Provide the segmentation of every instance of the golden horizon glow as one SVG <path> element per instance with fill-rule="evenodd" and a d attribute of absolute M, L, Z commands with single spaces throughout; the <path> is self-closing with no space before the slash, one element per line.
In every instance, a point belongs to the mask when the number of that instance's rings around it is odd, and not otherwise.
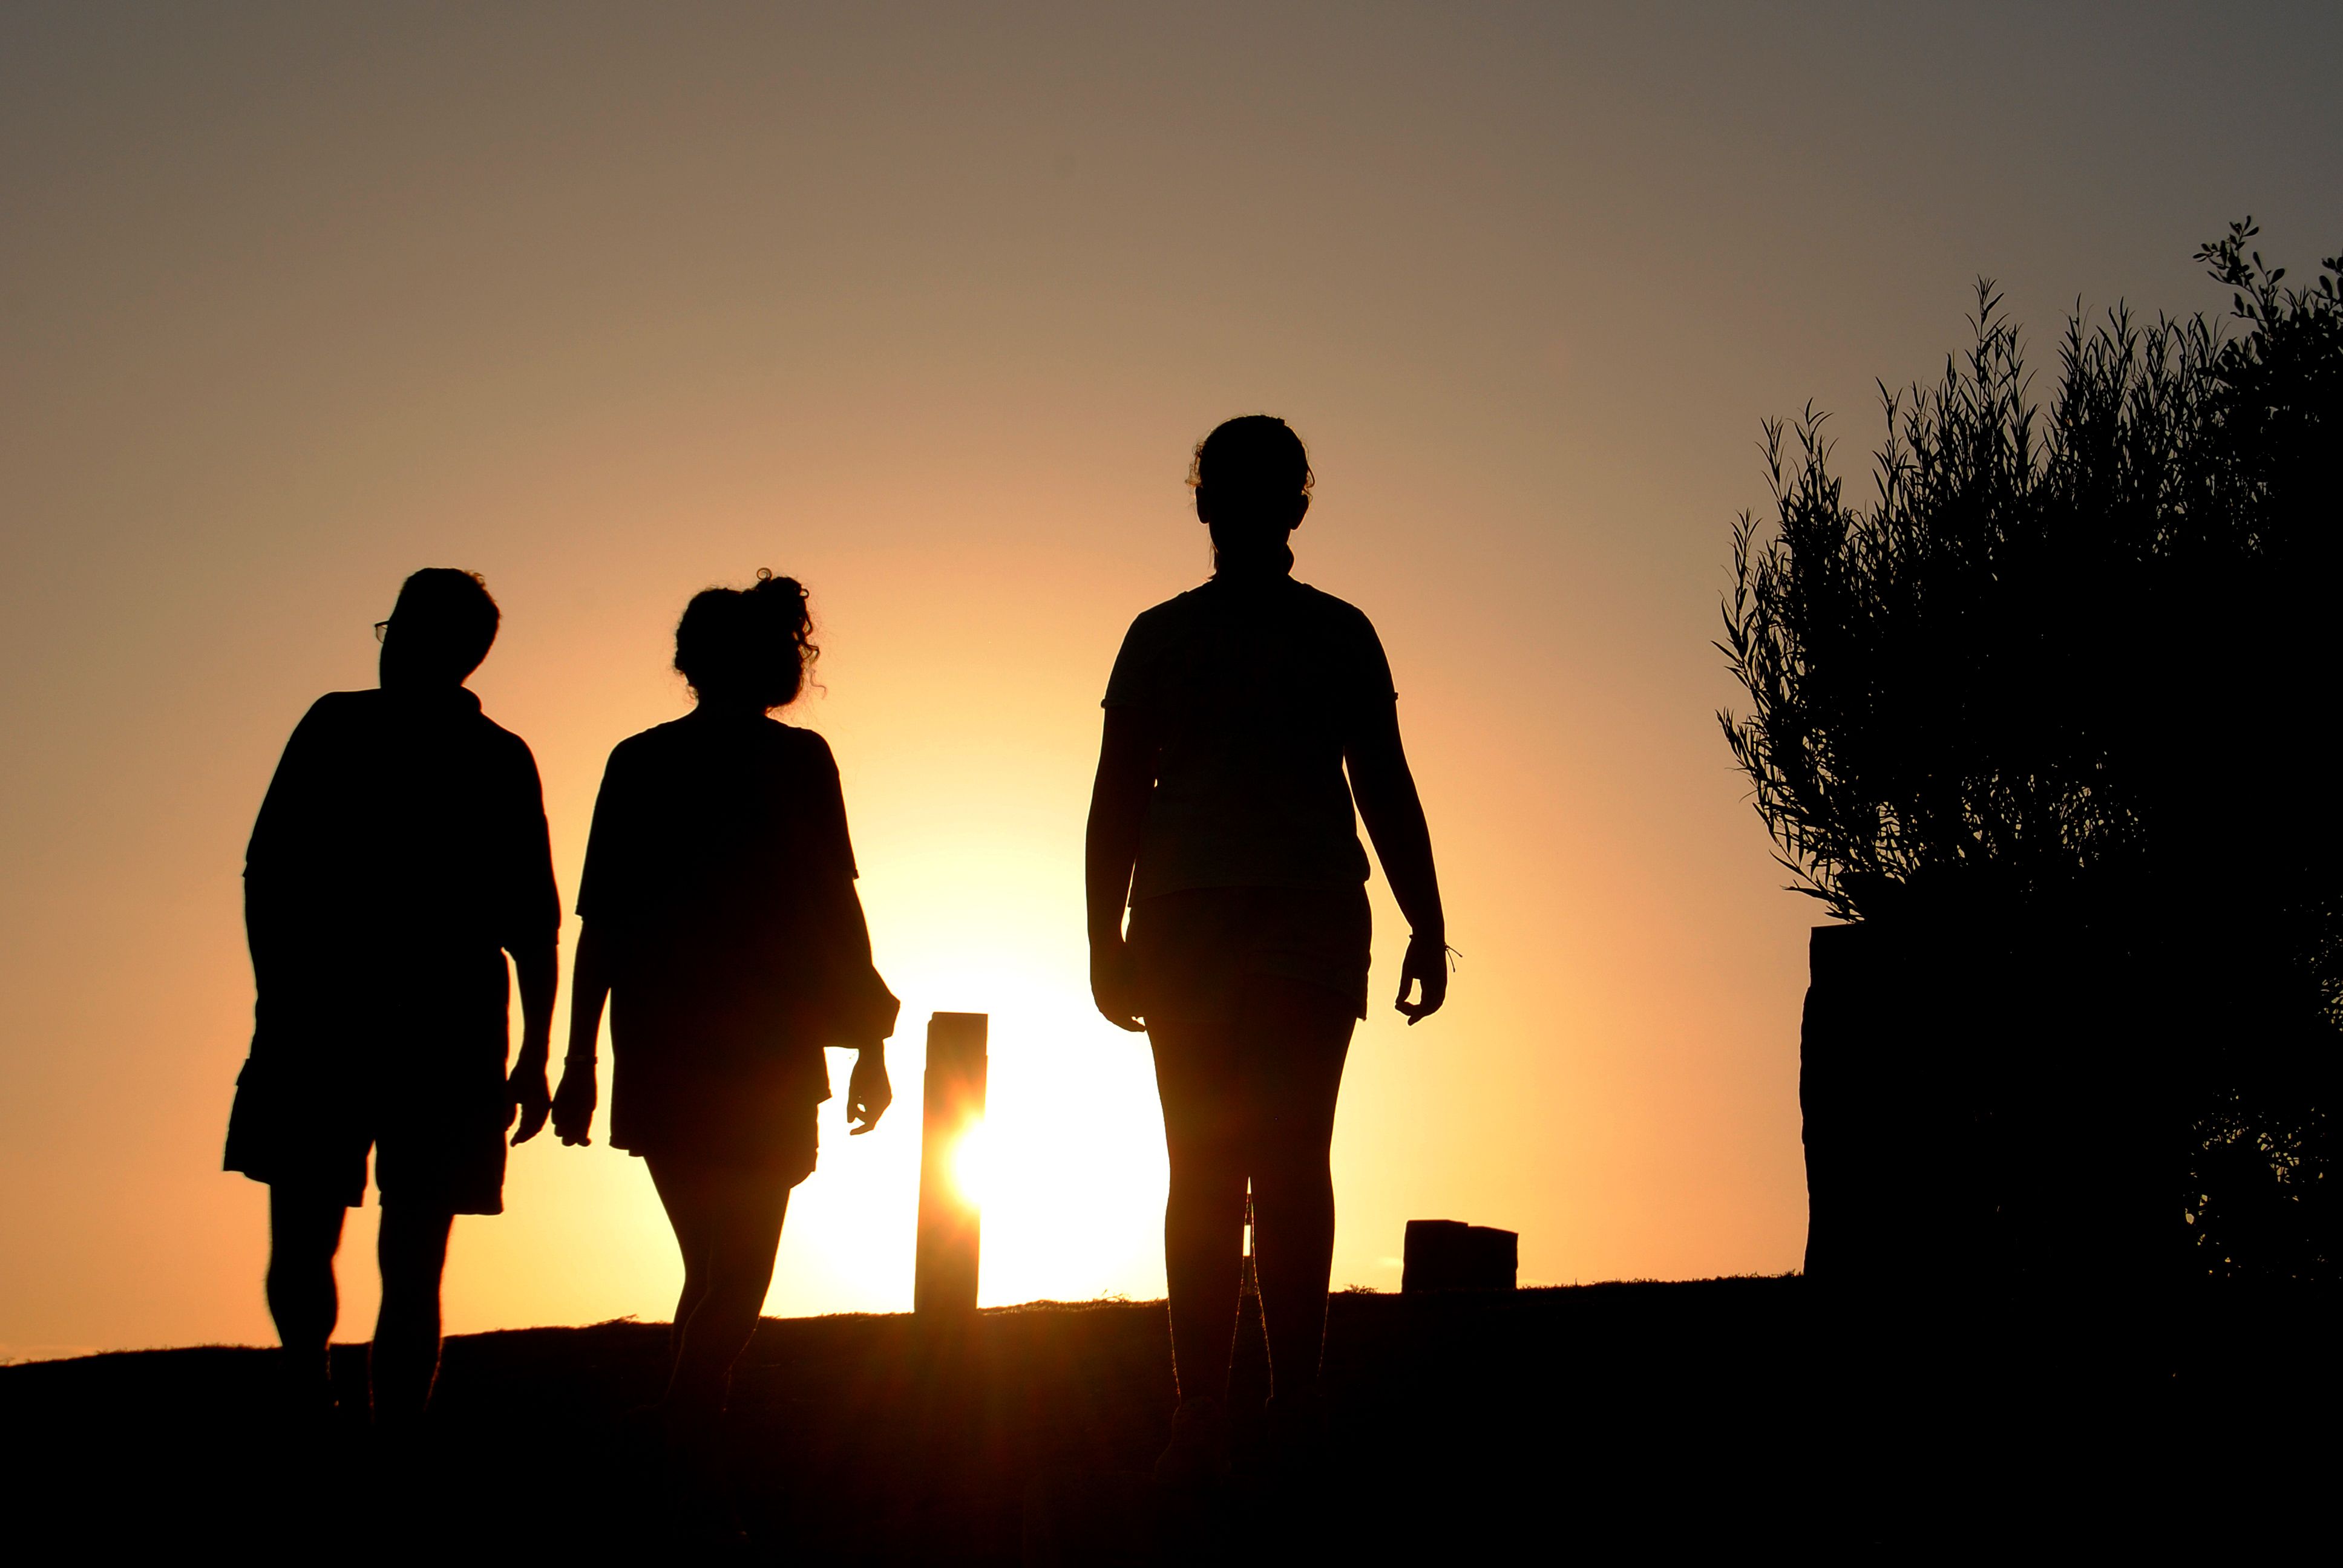
<path fill-rule="evenodd" d="M 2343 214 L 2331 162 L 2265 151 L 2324 145 L 2343 18 L 2306 11 L 2274 54 L 2219 14 L 2160 16 L 2111 57 L 2097 19 L 2049 12 L 1981 28 L 1966 13 L 1419 8 L 277 8 L 0 9 L 0 176 L 6 180 L 0 685 L 0 1348 L 266 1342 L 266 1191 L 217 1170 L 226 1111 L 253 1024 L 237 870 L 253 817 L 288 732 L 319 692 L 373 684 L 373 623 L 417 566 L 481 570 L 506 619 L 473 689 L 538 757 L 567 902 L 608 749 L 686 709 L 669 638 L 690 593 L 771 567 L 809 585 L 824 656 L 798 710 L 838 754 L 880 968 L 904 1003 L 890 1115 L 861 1138 L 826 1103 L 819 1170 L 793 1194 L 769 1312 L 907 1311 L 911 1298 L 924 1020 L 936 1010 L 990 1015 L 981 1301 L 1160 1295 L 1163 1152 L 1148 1048 L 1089 1003 L 1080 849 L 1105 676 L 1130 619 L 1210 569 L 1183 480 L 1192 443 L 1233 413 L 1284 415 L 1309 443 L 1319 480 L 1296 575 L 1363 608 L 1389 650 L 1461 961 L 1446 1011 L 1412 1030 L 1388 1007 L 1405 929 L 1376 877 L 1375 970 L 1335 1130 L 1336 1283 L 1396 1288 L 1404 1222 L 1438 1216 L 1518 1230 L 1525 1282 L 1785 1271 L 1805 1235 L 1796 1080 L 1808 902 L 1787 894 L 1713 718 L 1735 695 L 1712 646 L 1734 517 L 1766 502 L 1757 422 L 1815 401 L 1855 454 L 1886 385 L 1936 373 L 1986 272 L 2040 347 L 2071 304 L 2223 310 L 2188 253 L 2249 208 L 2271 254 L 2326 255 Z M 446 1288 L 451 1332 L 669 1315 L 681 1271 L 649 1178 L 596 1128 L 594 1147 L 513 1150 L 503 1216 L 458 1224 Z M 342 1256 L 343 1338 L 369 1333 L 374 1208 L 353 1214 Z M 2171 108 L 2219 101 L 2231 136 Z"/>

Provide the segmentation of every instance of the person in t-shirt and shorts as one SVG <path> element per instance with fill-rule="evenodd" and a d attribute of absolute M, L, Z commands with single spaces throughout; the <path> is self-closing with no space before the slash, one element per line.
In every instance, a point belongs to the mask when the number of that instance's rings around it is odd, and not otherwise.
<path fill-rule="evenodd" d="M 1440 1009 L 1446 991 L 1444 922 L 1427 827 L 1400 739 L 1392 673 L 1373 625 L 1355 607 L 1293 579 L 1288 538 L 1307 514 L 1313 478 L 1302 442 L 1281 419 L 1255 415 L 1222 423 L 1197 447 L 1190 481 L 1214 552 L 1211 580 L 1140 615 L 1128 632 L 1111 675 L 1085 850 L 1092 990 L 1101 1013 L 1119 1027 L 1151 1036 L 1170 1158 L 1164 1244 L 1179 1406 L 1156 1477 L 1172 1487 L 1208 1483 L 1228 1472 L 1227 1394 L 1248 1183 L 1252 1196 L 1255 1265 L 1273 1382 L 1268 1414 L 1273 1439 L 1305 1446 L 1321 1424 L 1317 1392 L 1335 1217 L 1328 1159 L 1341 1078 L 1354 1023 L 1366 1014 L 1369 972 L 1368 859 L 1355 830 L 1354 797 L 1411 933 L 1395 1006 L 1413 1024 Z"/>
<path fill-rule="evenodd" d="M 770 717 L 799 698 L 816 653 L 806 591 L 796 580 L 762 571 L 749 588 L 709 588 L 689 600 L 675 633 L 674 666 L 696 699 L 691 713 L 625 739 L 611 752 L 598 797 L 581 881 L 569 1044 L 552 1120 L 565 1144 L 586 1145 L 598 1102 L 598 1041 L 607 1001 L 614 1059 L 608 1141 L 643 1161 L 678 1241 L 684 1272 L 671 1332 L 671 1375 L 662 1397 L 639 1417 L 663 1442 L 671 1498 L 689 1533 L 705 1546 L 737 1544 L 743 1534 L 724 1489 L 719 1423 L 733 1366 L 752 1335 L 771 1282 L 790 1191 L 816 1169 L 818 1109 L 831 1097 L 825 1048 L 856 1050 L 846 1098 L 851 1134 L 870 1131 L 892 1102 L 884 1054 L 900 1007 L 874 966 L 837 761 L 820 734 Z"/>
<path fill-rule="evenodd" d="M 339 1312 L 334 1265 L 347 1209 L 363 1202 L 370 1152 L 383 1210 L 377 1248 L 383 1290 L 368 1366 L 373 1419 L 389 1431 L 410 1430 L 427 1404 L 438 1362 L 441 1278 L 454 1215 L 501 1212 L 507 1130 L 518 1118 L 515 1144 L 533 1137 L 548 1118 L 547 1070 L 560 914 L 538 769 L 527 744 L 487 718 L 465 682 L 493 645 L 500 613 L 477 574 L 434 568 L 409 576 L 382 624 L 378 689 L 325 695 L 296 727 L 267 791 L 247 849 L 246 917 L 256 985 L 256 1031 L 232 1109 L 224 1165 L 270 1185 L 271 1245 L 266 1294 L 282 1342 L 295 1409 L 315 1415 L 332 1407 L 325 1349 Z M 523 1014 L 522 1048 L 508 1075 L 508 954 L 517 973 Z"/>

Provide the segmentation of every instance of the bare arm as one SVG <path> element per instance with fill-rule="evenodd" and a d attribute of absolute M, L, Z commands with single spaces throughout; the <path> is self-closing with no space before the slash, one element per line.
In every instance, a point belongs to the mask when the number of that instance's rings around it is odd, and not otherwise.
<path fill-rule="evenodd" d="M 598 1101 L 597 1058 L 601 1020 L 610 987 L 608 956 L 590 922 L 582 928 L 573 967 L 573 994 L 569 1037 L 560 1085 L 552 1102 L 554 1130 L 564 1144 L 586 1145 Z"/>
<path fill-rule="evenodd" d="M 867 918 L 852 881 L 838 884 L 841 906 L 838 914 L 840 929 L 850 943 L 847 957 L 861 973 L 868 1011 L 852 1041 L 858 1054 L 850 1079 L 846 1107 L 850 1136 L 868 1132 L 874 1129 L 894 1099 L 885 1058 L 886 1037 L 892 1032 L 900 1004 L 880 980 L 874 967 Z"/>
<path fill-rule="evenodd" d="M 541 1067 L 548 1058 L 553 1010 L 558 991 L 558 947 L 548 940 L 514 955 L 524 1021 L 521 1052 L 524 1060 L 533 1055 Z"/>
<path fill-rule="evenodd" d="M 1119 1028 L 1133 1031 L 1141 1028 L 1132 996 L 1123 939 L 1123 919 L 1150 795 L 1155 780 L 1157 746 L 1140 711 L 1124 706 L 1106 709 L 1101 746 L 1086 832 L 1085 879 L 1093 995 L 1100 1012 Z"/>
<path fill-rule="evenodd" d="M 518 1056 L 507 1084 L 511 1114 L 519 1120 L 512 1141 L 517 1145 L 531 1139 L 544 1127 L 551 1104 L 547 1082 L 552 1012 L 558 989 L 558 951 L 555 942 L 534 943 L 513 955 L 523 1014 L 523 1036 Z"/>
<path fill-rule="evenodd" d="M 332 716 L 340 709 L 329 697 L 312 705 L 289 737 L 258 811 L 246 852 L 244 883 L 247 940 L 257 987 L 264 990 L 287 980 L 297 983 L 320 952 L 331 950 L 324 933 L 332 924 L 318 918 L 318 902 L 303 872 L 315 861 L 321 799 L 332 771 L 339 729 Z"/>
<path fill-rule="evenodd" d="M 1376 704 L 1345 750 L 1353 795 L 1389 883 L 1413 931 L 1395 1005 L 1412 1024 L 1439 1010 L 1444 1000 L 1447 985 L 1444 919 L 1427 823 L 1402 743 L 1394 705 Z M 1410 989 L 1421 986 L 1420 1000 L 1410 1001 Z"/>

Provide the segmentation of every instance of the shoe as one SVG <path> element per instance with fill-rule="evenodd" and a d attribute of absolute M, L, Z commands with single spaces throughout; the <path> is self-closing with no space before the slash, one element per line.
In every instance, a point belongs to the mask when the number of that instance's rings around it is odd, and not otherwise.
<path fill-rule="evenodd" d="M 729 1497 L 728 1452 L 722 1441 L 720 1422 L 675 1422 L 670 1415 L 663 1453 L 662 1480 L 669 1516 L 680 1543 L 700 1553 L 728 1555 L 744 1550 L 750 1541 Z"/>
<path fill-rule="evenodd" d="M 1206 1397 L 1182 1399 L 1175 1411 L 1170 1440 L 1152 1468 L 1155 1483 L 1166 1492 L 1192 1493 L 1225 1485 L 1232 1473 L 1228 1413 L 1222 1400 Z"/>
<path fill-rule="evenodd" d="M 661 1405 L 657 1402 L 628 1408 L 620 1415 L 616 1433 L 615 1449 L 629 1466 L 657 1465 L 662 1462 L 667 1442 L 666 1412 Z"/>
<path fill-rule="evenodd" d="M 281 1349 L 276 1352 L 271 1372 L 272 1393 L 278 1419 L 287 1427 L 307 1438 L 323 1434 L 334 1422 L 337 1406 L 328 1362 L 324 1355 L 297 1355 Z"/>
<path fill-rule="evenodd" d="M 1327 1443 L 1327 1420 L 1322 1398 L 1315 1385 L 1272 1395 L 1264 1406 L 1265 1454 L 1272 1472 L 1298 1481 L 1314 1476 L 1323 1466 Z"/>

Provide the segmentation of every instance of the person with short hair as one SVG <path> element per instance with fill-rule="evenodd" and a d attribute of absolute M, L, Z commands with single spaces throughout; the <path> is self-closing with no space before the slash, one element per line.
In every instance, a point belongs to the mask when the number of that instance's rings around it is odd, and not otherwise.
<path fill-rule="evenodd" d="M 494 644 L 501 614 L 477 573 L 428 568 L 406 579 L 388 620 L 378 624 L 379 688 L 319 698 L 290 737 L 252 831 L 245 871 L 246 927 L 256 986 L 256 1032 L 236 1087 L 224 1166 L 270 1185 L 271 1250 L 266 1287 L 297 1409 L 313 1416 L 332 1407 L 326 1350 L 339 1312 L 335 1264 L 347 1210 L 363 1203 L 370 1151 L 383 1213 L 377 1248 L 383 1291 L 369 1360 L 370 1412 L 384 1429 L 409 1432 L 427 1408 L 438 1366 L 441 1279 L 454 1215 L 501 1213 L 508 1128 L 526 1142 L 548 1119 L 547 1072 L 560 914 L 538 773 L 528 745 L 487 718 L 465 683 Z M 508 955 L 517 972 L 523 1015 L 521 1048 L 508 1072 Z"/>
<path fill-rule="evenodd" d="M 644 1161 L 676 1234 L 685 1271 L 671 1330 L 672 1376 L 649 1417 L 668 1446 L 671 1497 L 694 1532 L 728 1541 L 739 1538 L 713 1446 L 734 1362 L 749 1342 L 769 1286 L 790 1191 L 816 1167 L 818 1107 L 830 1097 L 825 1047 L 857 1050 L 845 1107 L 855 1134 L 871 1131 L 892 1101 L 883 1051 L 899 1008 L 873 965 L 837 763 L 822 736 L 770 717 L 800 696 L 816 648 L 805 590 L 797 581 L 761 571 L 749 588 L 709 588 L 691 598 L 676 629 L 674 664 L 697 699 L 693 712 L 622 740 L 610 755 L 597 799 L 577 909 L 584 922 L 575 960 L 570 1037 L 552 1119 L 565 1144 L 586 1145 L 598 1101 L 597 1044 L 607 998 L 614 1062 L 608 1139 Z"/>
<path fill-rule="evenodd" d="M 1335 1214 L 1328 1159 L 1340 1084 L 1353 1027 L 1368 1008 L 1370 913 L 1353 799 L 1411 930 L 1395 1006 L 1413 1024 L 1441 1009 L 1447 990 L 1444 918 L 1424 816 L 1402 745 L 1392 675 L 1374 628 L 1358 608 L 1294 579 L 1288 538 L 1308 513 L 1314 477 L 1302 442 L 1282 420 L 1261 414 L 1225 421 L 1197 446 L 1190 476 L 1197 518 L 1210 530 L 1215 571 L 1208 582 L 1144 612 L 1132 623 L 1111 669 L 1085 849 L 1092 990 L 1099 1010 L 1120 1029 L 1147 1030 L 1155 1062 L 1170 1168 L 1163 1236 L 1178 1406 L 1156 1478 L 1178 1489 L 1212 1484 L 1229 1471 L 1227 1398 L 1249 1186 L 1256 1271 L 1273 1389 L 1267 1415 L 1278 1446 L 1295 1454 L 1313 1444 Z"/>

